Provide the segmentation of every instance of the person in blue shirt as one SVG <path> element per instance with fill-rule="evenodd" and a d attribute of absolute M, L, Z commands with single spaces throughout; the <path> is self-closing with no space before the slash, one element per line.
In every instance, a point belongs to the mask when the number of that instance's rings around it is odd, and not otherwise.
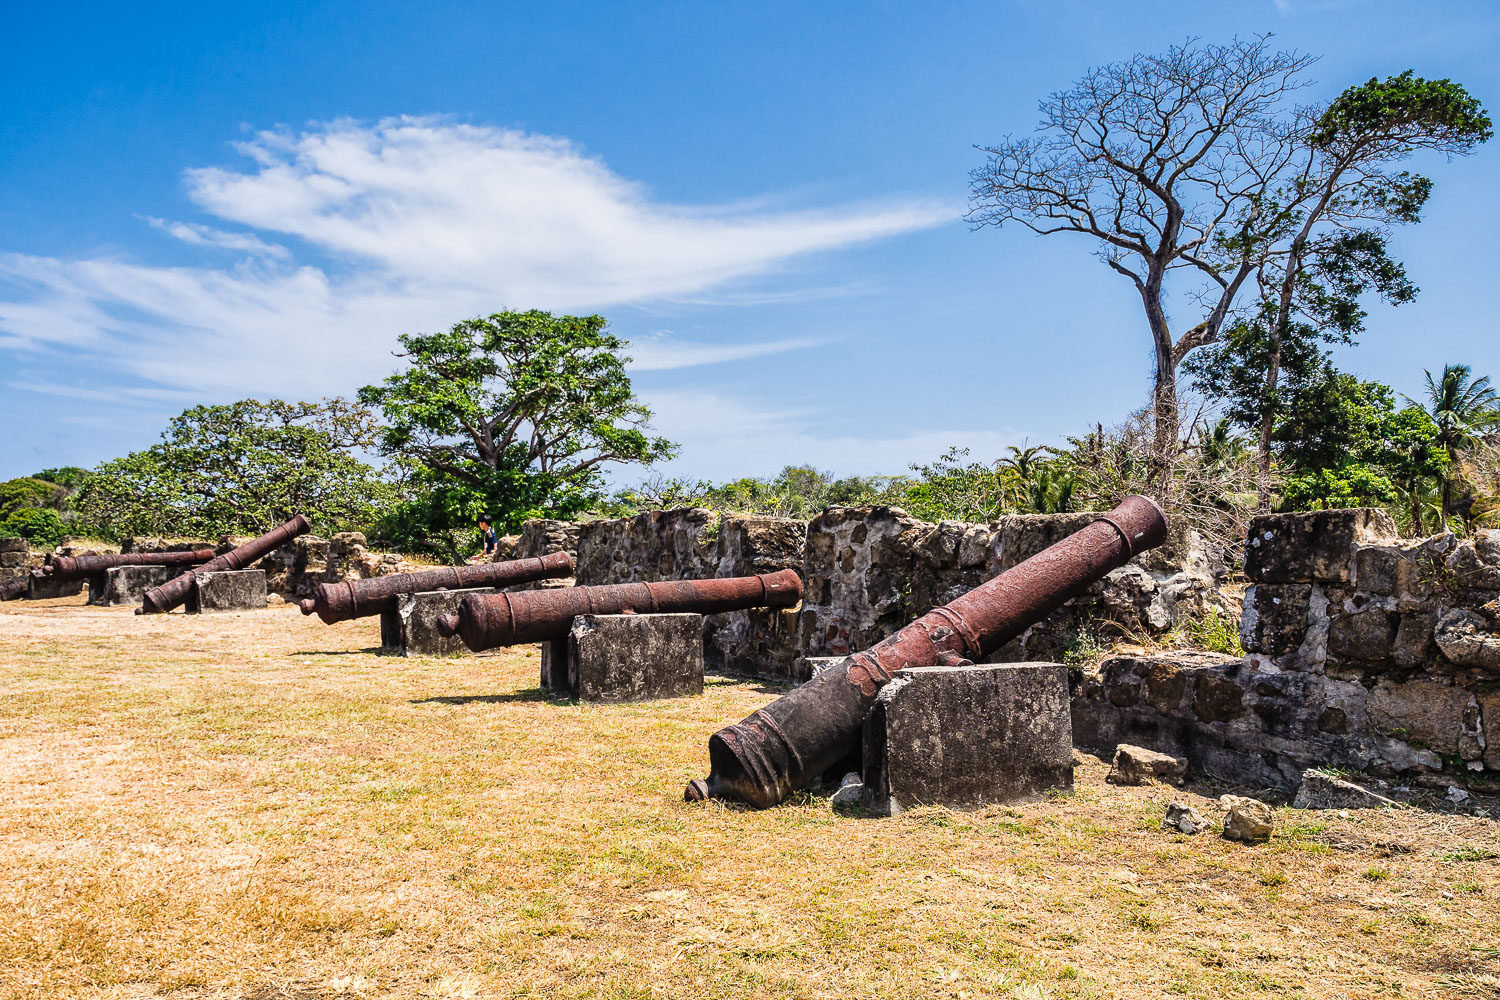
<path fill-rule="evenodd" d="M 487 561 L 493 557 L 498 543 L 498 537 L 492 526 L 492 521 L 489 514 L 479 516 L 478 524 L 481 531 L 483 550 L 483 559 Z"/>

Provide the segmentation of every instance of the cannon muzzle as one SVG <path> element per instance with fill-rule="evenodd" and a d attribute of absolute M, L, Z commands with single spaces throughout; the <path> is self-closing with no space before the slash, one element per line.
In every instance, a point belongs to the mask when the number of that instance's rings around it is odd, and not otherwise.
<path fill-rule="evenodd" d="M 269 532 L 180 575 L 144 595 L 142 607 L 136 610 L 136 614 L 167 613 L 185 601 L 196 577 L 202 573 L 239 570 L 259 560 L 278 547 L 311 530 L 311 524 L 304 515 L 298 515 Z"/>
<path fill-rule="evenodd" d="M 1134 494 L 1084 528 L 942 607 L 936 608 L 868 650 L 853 655 L 733 726 L 721 730 L 709 740 L 710 775 L 689 783 L 683 796 L 690 801 L 718 798 L 737 799 L 760 809 L 774 805 L 852 752 L 865 717 L 881 687 L 903 668 L 979 661 L 1140 552 L 1161 544 L 1167 538 L 1167 517 L 1154 501 Z"/>
<path fill-rule="evenodd" d="M 299 601 L 298 605 L 304 615 L 316 613 L 327 624 L 394 611 L 400 595 L 445 590 L 485 587 L 503 588 L 548 578 L 559 578 L 573 575 L 573 558 L 567 552 L 554 552 L 543 556 L 485 564 L 441 568 L 425 571 L 318 585 L 313 597 Z"/>
<path fill-rule="evenodd" d="M 783 570 L 775 573 L 746 577 L 578 587 L 466 597 L 455 614 L 441 616 L 436 624 L 441 635 L 459 635 L 469 650 L 478 651 L 503 646 L 560 639 L 567 635 L 573 619 L 584 614 L 660 613 L 688 613 L 711 614 L 760 607 L 783 608 L 795 606 L 801 599 L 801 579 L 795 571 Z"/>

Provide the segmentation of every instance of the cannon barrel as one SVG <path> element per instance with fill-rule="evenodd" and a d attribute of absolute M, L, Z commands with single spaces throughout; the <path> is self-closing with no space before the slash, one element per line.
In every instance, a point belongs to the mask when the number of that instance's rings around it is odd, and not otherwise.
<path fill-rule="evenodd" d="M 690 782 L 684 793 L 688 801 L 728 797 L 761 809 L 779 803 L 794 789 L 804 786 L 853 751 L 865 717 L 881 687 L 903 668 L 957 664 L 978 660 L 999 648 L 1136 554 L 1159 545 L 1167 536 L 1167 518 L 1159 506 L 1148 498 L 1131 495 L 1107 515 L 944 606 L 936 608 L 869 649 L 853 655 L 733 726 L 718 731 L 709 740 L 710 775 Z"/>
<path fill-rule="evenodd" d="M 273 550 L 310 530 L 312 525 L 304 515 L 298 515 L 269 532 L 180 575 L 144 595 L 142 607 L 136 610 L 137 615 L 169 612 L 185 601 L 196 577 L 203 573 L 238 570 L 259 560 Z"/>
<path fill-rule="evenodd" d="M 559 639 L 567 636 L 573 619 L 586 614 L 660 613 L 688 613 L 711 614 L 758 607 L 788 608 L 801 600 L 801 581 L 796 571 L 786 570 L 751 577 L 619 584 L 465 597 L 457 613 L 439 617 L 437 630 L 444 635 L 458 634 L 467 647 L 475 652 L 502 646 Z"/>
<path fill-rule="evenodd" d="M 186 566 L 207 562 L 215 558 L 212 548 L 198 550 L 151 553 L 109 554 L 90 554 L 55 557 L 43 569 L 43 575 L 60 580 L 71 580 L 116 567 L 146 565 Z"/>
<path fill-rule="evenodd" d="M 399 595 L 480 587 L 506 587 L 548 578 L 572 576 L 574 566 L 572 557 L 567 552 L 553 552 L 545 556 L 467 566 L 452 566 L 418 572 L 322 584 L 317 587 L 313 597 L 298 602 L 303 615 L 316 613 L 327 624 L 396 610 Z"/>

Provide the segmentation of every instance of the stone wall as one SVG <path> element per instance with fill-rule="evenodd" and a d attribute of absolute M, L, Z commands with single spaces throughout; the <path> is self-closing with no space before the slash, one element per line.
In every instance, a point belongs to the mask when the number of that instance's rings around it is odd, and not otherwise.
<path fill-rule="evenodd" d="M 986 525 L 949 521 L 933 524 L 917 521 L 897 507 L 866 508 L 830 508 L 809 522 L 803 575 L 806 586 L 797 637 L 799 654 L 808 657 L 837 656 L 868 647 L 927 611 L 948 602 L 1088 525 L 1097 514 L 1014 515 Z M 1185 610 L 1201 611 L 1206 605 L 1226 602 L 1219 589 L 1227 575 L 1223 557 L 1196 532 L 1178 531 L 1166 545 L 1141 555 L 994 654 L 990 661 L 1059 660 L 1083 631 L 1156 633 L 1170 628 Z"/>
<path fill-rule="evenodd" d="M 1106 661 L 1097 673 L 1075 677 L 1075 732 L 1086 745 L 1107 746 L 1121 740 L 1187 756 L 1202 770 L 1217 777 L 1291 791 L 1303 766 L 1342 765 L 1397 784 L 1439 787 L 1452 784 L 1500 792 L 1500 532 L 1486 530 L 1470 541 L 1447 534 L 1403 541 L 1383 511 L 1362 509 L 1265 516 L 1251 521 L 1245 571 L 1251 579 L 1240 624 L 1245 658 L 1127 657 Z"/>
<path fill-rule="evenodd" d="M 270 553 L 248 568 L 266 571 L 267 590 L 287 598 L 310 596 L 319 583 L 365 578 L 417 571 L 424 567 L 409 562 L 397 553 L 376 553 L 368 551 L 365 534 L 357 532 L 341 532 L 327 538 L 310 534 L 301 535 Z M 126 553 L 176 551 L 210 548 L 220 555 L 253 539 L 249 536 L 224 535 L 215 541 L 172 541 L 142 536 L 131 537 L 122 544 L 121 551 Z"/>
<path fill-rule="evenodd" d="M 1094 514 L 1015 516 L 987 525 L 944 522 L 935 525 L 917 521 L 896 507 L 830 508 L 810 522 L 771 518 L 720 518 L 712 511 L 694 508 L 646 512 L 631 518 L 585 522 L 577 533 L 577 582 L 582 585 L 738 576 L 793 568 L 803 576 L 805 597 L 800 608 L 783 611 L 752 611 L 710 617 L 706 643 L 708 664 L 714 669 L 787 678 L 804 658 L 839 655 L 871 645 L 928 610 L 950 600 L 1088 524 Z M 1107 621 L 1139 633 L 1168 629 L 1185 609 L 1223 601 L 1216 589 L 1226 575 L 1222 559 L 1196 533 L 1183 532 L 1164 548 L 1143 555 L 996 655 L 995 660 L 1056 659 L 1084 628 L 1104 630 Z"/>
<path fill-rule="evenodd" d="M 646 512 L 631 518 L 585 522 L 579 531 L 576 556 L 578 585 L 592 585 L 752 575 L 802 567 L 806 522 L 772 518 L 723 518 L 706 509 L 686 508 L 675 510 Z M 712 669 L 789 678 L 796 658 L 795 609 L 783 610 L 751 610 L 708 616 L 705 620 L 705 661 Z"/>

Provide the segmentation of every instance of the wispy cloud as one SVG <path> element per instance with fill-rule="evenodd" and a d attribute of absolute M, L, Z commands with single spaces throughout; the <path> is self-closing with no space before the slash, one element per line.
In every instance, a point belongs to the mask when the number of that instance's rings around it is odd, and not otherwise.
<path fill-rule="evenodd" d="M 342 120 L 297 131 L 262 132 L 235 147 L 248 160 L 241 168 L 201 167 L 185 172 L 188 195 L 198 207 L 239 232 L 199 223 L 147 220 L 189 246 L 236 255 L 237 260 L 168 267 L 122 258 L 58 259 L 12 251 L 0 255 L 0 349 L 80 352 L 169 387 L 190 386 L 200 394 L 341 392 L 388 372 L 396 333 L 443 328 L 460 318 L 504 308 L 592 309 L 738 291 L 734 286 L 775 273 L 799 256 L 843 248 L 941 224 L 956 216 L 952 206 L 912 198 L 811 210 L 774 209 L 762 200 L 715 206 L 664 203 L 565 139 L 422 118 L 392 118 L 372 125 Z M 786 339 L 758 347 L 647 340 L 636 366 L 643 371 L 730 360 L 806 346 Z"/>
<path fill-rule="evenodd" d="M 739 344 L 718 344 L 681 340 L 666 332 L 658 332 L 632 339 L 628 351 L 632 359 L 630 367 L 635 371 L 660 371 L 737 361 L 820 346 L 822 341 L 811 339 L 791 339 Z"/>
<path fill-rule="evenodd" d="M 147 216 L 141 218 L 149 224 L 190 245 L 219 248 L 286 259 L 291 256 L 287 248 L 278 244 L 267 243 L 250 234 L 228 232 L 199 224 L 176 222 Z"/>

